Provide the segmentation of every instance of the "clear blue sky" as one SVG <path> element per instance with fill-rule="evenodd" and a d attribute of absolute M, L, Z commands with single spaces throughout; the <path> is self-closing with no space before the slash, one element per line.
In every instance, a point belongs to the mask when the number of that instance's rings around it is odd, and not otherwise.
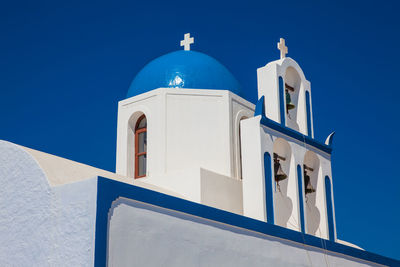
<path fill-rule="evenodd" d="M 188 31 L 196 38 L 192 49 L 215 57 L 231 70 L 241 84 L 248 98 L 255 103 L 257 94 L 256 69 L 279 57 L 276 44 L 280 37 L 286 38 L 290 56 L 299 63 L 312 85 L 315 134 L 317 139 L 324 140 L 331 131 L 336 130 L 332 160 L 334 191 L 338 237 L 357 244 L 370 251 L 400 259 L 399 241 L 400 237 L 400 155 L 399 126 L 400 104 L 399 7 L 395 1 L 356 2 L 322 1 L 243 1 L 239 2 L 201 1 L 108 1 L 3 1 L 0 14 L 0 138 L 22 145 L 111 171 L 115 171 L 117 101 L 124 99 L 131 81 L 137 72 L 150 60 L 168 52 L 180 49 L 179 42 Z"/>

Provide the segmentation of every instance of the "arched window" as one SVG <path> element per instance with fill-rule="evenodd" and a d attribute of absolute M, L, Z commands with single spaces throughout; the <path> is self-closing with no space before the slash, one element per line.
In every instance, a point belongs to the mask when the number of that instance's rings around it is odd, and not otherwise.
<path fill-rule="evenodd" d="M 135 179 L 138 178 L 144 177 L 146 176 L 147 142 L 147 120 L 144 114 L 138 120 L 135 127 Z"/>

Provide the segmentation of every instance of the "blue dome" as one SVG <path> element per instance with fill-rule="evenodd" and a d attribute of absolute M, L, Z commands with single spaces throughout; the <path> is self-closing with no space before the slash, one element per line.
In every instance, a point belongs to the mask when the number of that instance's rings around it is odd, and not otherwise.
<path fill-rule="evenodd" d="M 167 54 L 155 59 L 146 65 L 136 76 L 132 82 L 128 91 L 127 98 L 135 96 L 161 87 L 203 89 L 213 89 L 228 90 L 240 96 L 240 86 L 238 82 L 228 69 L 215 59 L 205 54 L 199 52 L 182 50 Z"/>

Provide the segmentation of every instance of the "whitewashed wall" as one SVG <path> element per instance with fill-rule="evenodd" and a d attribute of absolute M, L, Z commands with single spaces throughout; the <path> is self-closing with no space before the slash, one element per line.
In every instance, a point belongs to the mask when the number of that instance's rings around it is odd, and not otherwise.
<path fill-rule="evenodd" d="M 9 142 L 0 141 L 0 266 L 94 266 L 94 242 L 97 184 L 97 178 L 88 179 L 79 182 L 51 187 L 44 172 L 33 157 L 22 148 Z"/>
<path fill-rule="evenodd" d="M 238 155 L 238 120 L 243 117 L 251 117 L 254 111 L 254 105 L 226 90 L 183 89 L 167 88 L 161 88 L 119 102 L 117 140 L 117 159 L 116 170 L 118 174 L 125 175 L 133 177 L 134 160 L 133 155 L 134 148 L 133 139 L 134 126 L 137 118 L 142 114 L 146 114 L 148 125 L 148 147 L 148 161 L 147 176 L 163 175 L 169 172 L 175 172 L 193 168 L 202 168 L 231 177 L 238 177 L 236 166 Z"/>
<path fill-rule="evenodd" d="M 295 243 L 229 226 L 224 224 L 220 224 L 199 218 L 152 206 L 127 199 L 120 198 L 114 202 L 109 214 L 108 234 L 109 238 L 108 249 L 108 266 L 122 267 L 129 266 L 274 266 L 374 266 L 369 264 L 358 262 L 353 259 L 343 257 L 338 254 L 330 255 L 318 249 L 313 249 Z"/>

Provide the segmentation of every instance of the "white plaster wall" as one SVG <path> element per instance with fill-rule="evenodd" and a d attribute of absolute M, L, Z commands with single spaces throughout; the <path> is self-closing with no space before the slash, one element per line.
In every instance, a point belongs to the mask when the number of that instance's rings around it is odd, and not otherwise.
<path fill-rule="evenodd" d="M 207 220 L 125 199 L 120 198 L 114 202 L 110 215 L 108 232 L 109 236 L 108 251 L 108 267 L 116 266 L 120 267 L 129 266 L 328 266 L 375 266 L 366 262 L 359 262 L 339 254 L 329 255 L 318 249 L 312 249 L 299 244 L 229 226 L 225 224 L 220 224 Z"/>
<path fill-rule="evenodd" d="M 166 134 L 165 138 L 166 146 L 166 152 L 165 159 L 167 172 L 184 169 L 197 168 L 201 167 L 231 177 L 230 137 L 230 124 L 229 101 L 227 91 L 199 90 L 191 90 L 190 95 L 186 90 L 172 91 L 168 90 L 166 97 L 166 108 L 165 112 L 166 126 Z"/>
<path fill-rule="evenodd" d="M 133 143 L 132 116 L 136 119 L 138 112 L 146 115 L 148 124 L 147 169 L 147 176 L 157 176 L 192 168 L 204 168 L 231 177 L 237 177 L 238 124 L 239 116 L 252 116 L 254 109 L 254 105 L 226 90 L 181 89 L 171 88 L 161 88 L 119 102 L 117 140 L 117 160 L 116 169 L 117 173 L 123 176 L 133 176 Z"/>
<path fill-rule="evenodd" d="M 206 205 L 239 214 L 243 214 L 242 182 L 238 180 L 202 169 L 200 170 L 201 180 L 201 185 L 200 189 L 201 193 L 201 199 L 200 203 Z"/>
<path fill-rule="evenodd" d="M 260 122 L 261 116 L 257 116 L 252 118 L 241 121 L 242 162 L 242 171 L 243 179 L 242 177 L 243 189 L 243 214 L 248 217 L 264 221 L 266 221 L 265 180 L 264 182 L 264 151 L 262 149 L 261 142 L 272 142 L 272 140 L 261 139 L 261 135 Z"/>
<path fill-rule="evenodd" d="M 258 96 L 259 100 L 263 95 L 265 98 L 264 103 L 265 107 L 266 117 L 267 117 L 276 122 L 280 123 L 281 120 L 280 115 L 279 87 L 279 81 L 278 64 L 274 64 L 271 62 L 265 66 L 257 69 L 258 92 Z"/>
<path fill-rule="evenodd" d="M 97 180 L 94 178 L 79 182 L 52 187 L 44 172 L 33 157 L 22 148 L 9 142 L 0 141 L 0 266 L 94 266 L 94 244 Z"/>
<path fill-rule="evenodd" d="M 162 176 L 153 176 L 142 178 L 135 180 L 147 185 L 153 185 L 157 188 L 163 188 L 168 191 L 175 192 L 180 192 L 178 197 L 188 200 L 231 212 L 239 214 L 243 214 L 242 189 L 242 182 L 227 176 L 212 172 L 208 170 L 200 168 L 196 169 L 192 169 L 172 172 Z"/>

